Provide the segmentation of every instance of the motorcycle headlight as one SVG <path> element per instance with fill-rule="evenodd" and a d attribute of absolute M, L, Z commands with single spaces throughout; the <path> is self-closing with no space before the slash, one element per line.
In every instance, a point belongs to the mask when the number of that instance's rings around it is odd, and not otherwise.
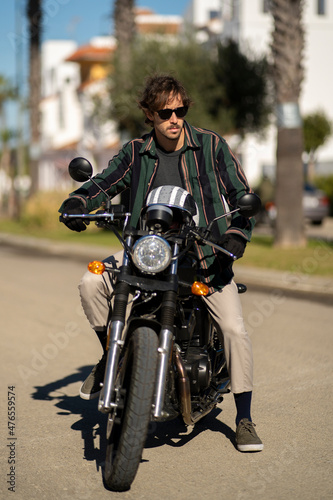
<path fill-rule="evenodd" d="M 155 274 L 161 272 L 169 266 L 171 259 L 171 248 L 168 242 L 159 236 L 153 235 L 149 235 L 141 238 L 134 245 L 132 252 L 133 263 L 140 271 L 151 274 Z"/>

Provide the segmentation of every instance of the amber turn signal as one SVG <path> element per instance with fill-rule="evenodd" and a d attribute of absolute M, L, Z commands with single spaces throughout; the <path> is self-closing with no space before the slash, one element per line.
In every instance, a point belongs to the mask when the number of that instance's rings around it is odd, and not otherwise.
<path fill-rule="evenodd" d="M 103 262 L 99 261 L 93 261 L 88 264 L 88 269 L 91 273 L 99 275 L 103 274 L 103 273 L 105 270 L 105 266 Z"/>
<path fill-rule="evenodd" d="M 191 290 L 192 294 L 199 296 L 204 296 L 208 295 L 209 291 L 209 289 L 207 285 L 203 283 L 196 281 L 192 284 Z"/>

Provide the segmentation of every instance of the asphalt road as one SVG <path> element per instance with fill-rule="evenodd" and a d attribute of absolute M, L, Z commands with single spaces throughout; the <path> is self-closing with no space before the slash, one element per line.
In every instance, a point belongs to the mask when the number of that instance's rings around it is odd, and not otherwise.
<path fill-rule="evenodd" d="M 100 469 L 104 459 L 104 416 L 97 412 L 95 401 L 85 402 L 78 397 L 78 387 L 100 356 L 100 348 L 81 311 L 77 290 L 77 283 L 85 269 L 83 264 L 54 257 L 26 255 L 13 248 L 0 248 L 1 269 L 0 292 L 2 334 L 1 339 L 1 419 L 0 498 L 21 500 L 58 499 L 191 500 L 206 498 L 212 500 L 282 500 L 289 499 L 316 500 L 333 498 L 331 438 L 332 418 L 332 310 L 329 305 L 287 297 L 282 291 L 262 293 L 251 291 L 242 296 L 244 314 L 253 343 L 255 362 L 255 386 L 253 406 L 253 418 L 265 446 L 263 453 L 241 454 L 234 448 L 234 403 L 231 395 L 207 418 L 192 429 L 187 429 L 177 422 L 151 426 L 139 471 L 131 490 L 125 493 L 111 493 L 103 488 Z M 15 419 L 8 421 L 8 406 Z"/>

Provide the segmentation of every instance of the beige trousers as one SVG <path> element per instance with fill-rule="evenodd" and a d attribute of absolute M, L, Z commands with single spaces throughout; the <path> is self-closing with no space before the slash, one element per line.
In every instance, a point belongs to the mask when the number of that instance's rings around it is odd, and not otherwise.
<path fill-rule="evenodd" d="M 228 371 L 231 381 L 231 391 L 236 394 L 253 390 L 253 364 L 252 345 L 244 324 L 241 303 L 236 283 L 233 280 L 220 291 L 214 293 L 204 299 L 220 338 L 223 337 L 224 347 Z"/>
<path fill-rule="evenodd" d="M 253 391 L 253 359 L 251 342 L 244 325 L 241 302 L 235 282 L 233 280 L 221 290 L 203 299 L 211 316 L 218 333 L 223 339 L 228 371 L 231 379 L 231 392 L 238 393 Z M 108 323 L 112 290 L 112 285 L 108 274 L 96 275 L 88 272 L 82 277 L 79 287 L 82 305 L 91 327 L 97 331 L 105 329 Z M 106 262 L 122 261 L 122 251 L 109 258 Z"/>

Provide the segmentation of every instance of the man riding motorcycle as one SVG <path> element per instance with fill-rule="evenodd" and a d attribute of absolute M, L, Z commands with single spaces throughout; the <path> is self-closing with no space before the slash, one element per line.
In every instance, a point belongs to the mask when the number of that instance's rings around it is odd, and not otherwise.
<path fill-rule="evenodd" d="M 249 185 L 238 161 L 223 138 L 211 131 L 194 127 L 184 120 L 192 101 L 181 83 L 171 76 L 159 75 L 148 78 L 138 104 L 145 114 L 146 122 L 154 128 L 151 132 L 124 145 L 117 155 L 110 160 L 107 168 L 93 179 L 101 186 L 101 190 L 90 181 L 69 195 L 60 208 L 60 213 L 75 214 L 88 213 L 100 207 L 106 200 L 105 192 L 112 197 L 130 188 L 130 199 L 131 225 L 136 227 L 140 212 L 151 190 L 164 185 L 172 185 L 184 188 L 192 195 L 198 206 L 200 226 L 207 226 L 209 222 L 225 213 L 224 198 L 230 207 L 235 207 L 240 197 L 250 191 Z M 233 279 L 232 262 L 208 245 L 196 246 L 200 264 L 199 272 L 201 280 L 208 285 L 210 294 L 203 298 L 219 335 L 223 338 L 226 359 L 236 406 L 236 443 L 238 451 L 261 451 L 264 447 L 254 428 L 251 416 L 251 404 L 253 384 L 253 362 L 251 342 L 245 328 L 237 287 Z M 98 396 L 105 369 L 106 331 L 109 318 L 112 283 L 107 278 L 87 272 L 82 278 L 79 287 L 82 304 L 87 317 L 102 344 L 104 355 L 82 386 L 79 394 L 85 399 L 91 399 Z M 218 220 L 214 227 L 213 234 L 217 242 L 238 258 L 242 257 L 247 243 L 250 239 L 255 222 L 253 218 L 248 219 L 238 214 L 233 214 L 229 228 L 224 218 Z M 70 230 L 81 231 L 86 230 L 86 222 L 81 219 L 65 219 L 59 218 Z M 113 262 L 121 260 L 118 254 L 106 260 Z"/>

